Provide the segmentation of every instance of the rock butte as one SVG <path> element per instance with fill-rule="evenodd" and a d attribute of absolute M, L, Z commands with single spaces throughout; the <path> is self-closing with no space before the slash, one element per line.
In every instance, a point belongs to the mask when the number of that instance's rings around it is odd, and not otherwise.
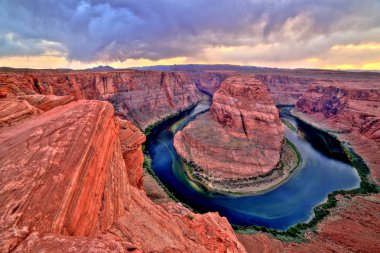
<path fill-rule="evenodd" d="M 25 120 L 14 126 L 0 128 L 0 200 L 2 204 L 0 208 L 0 252 L 52 252 L 56 251 L 77 252 L 246 252 L 237 240 L 229 223 L 215 212 L 202 215 L 193 213 L 179 204 L 169 203 L 161 206 L 155 204 L 147 198 L 144 192 L 134 186 L 140 186 L 140 177 L 129 178 L 131 174 L 141 175 L 142 167 L 141 152 L 141 144 L 144 140 L 144 136 L 128 122 L 122 121 L 114 117 L 114 110 L 109 103 L 97 101 L 79 101 L 60 106 Z"/>
<path fill-rule="evenodd" d="M 177 153 L 188 162 L 194 163 L 196 167 L 200 167 L 200 176 L 210 188 L 233 191 L 245 191 L 237 186 L 223 189 L 223 185 L 217 187 L 217 181 L 246 179 L 266 175 L 272 172 L 280 160 L 280 152 L 284 137 L 284 128 L 279 118 L 278 111 L 274 104 L 266 87 L 252 75 L 244 75 L 233 75 L 226 79 L 214 95 L 210 111 L 199 116 L 181 131 L 175 134 L 174 145 Z M 240 183 L 231 181 L 232 185 Z"/>

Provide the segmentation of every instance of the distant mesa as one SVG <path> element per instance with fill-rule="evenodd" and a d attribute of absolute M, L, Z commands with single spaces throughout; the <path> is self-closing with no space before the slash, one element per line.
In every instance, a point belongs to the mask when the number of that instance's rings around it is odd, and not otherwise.
<path fill-rule="evenodd" d="M 91 68 L 84 69 L 87 71 L 111 71 L 116 69 L 110 66 L 106 66 L 100 65 L 99 66 Z"/>

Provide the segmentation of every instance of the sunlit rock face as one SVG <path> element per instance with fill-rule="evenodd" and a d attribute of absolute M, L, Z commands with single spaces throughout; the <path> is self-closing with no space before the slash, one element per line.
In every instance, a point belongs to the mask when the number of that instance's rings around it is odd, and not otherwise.
<path fill-rule="evenodd" d="M 360 81 L 336 81 L 332 81 L 320 82 L 309 89 L 297 102 L 293 113 L 304 120 L 321 128 L 329 131 L 342 141 L 346 142 L 350 146 L 364 159 L 371 170 L 371 174 L 376 181 L 380 182 L 380 102 L 380 88 L 376 80 Z"/>
<path fill-rule="evenodd" d="M 279 162 L 282 143 L 284 136 L 284 129 L 279 117 L 278 111 L 265 85 L 253 75 L 245 75 L 241 74 L 231 76 L 225 80 L 214 95 L 210 111 L 199 116 L 175 136 L 174 145 L 179 155 L 189 162 L 193 163 L 203 169 L 211 188 L 213 187 L 213 181 L 228 179 L 244 179 L 269 174 Z"/>
<path fill-rule="evenodd" d="M 0 73 L 0 82 L 5 85 L 0 92 L 0 96 L 3 93 L 10 97 L 40 94 L 61 96 L 66 95 L 70 96 L 76 99 L 105 100 L 111 102 L 116 110 L 116 114 L 131 121 L 143 130 L 158 121 L 164 118 L 187 108 L 202 100 L 205 96 L 196 88 L 194 80 L 191 74 L 179 72 L 137 71 L 130 70 L 128 71 L 112 71 L 102 72 L 80 71 L 33 71 L 17 73 Z"/>
<path fill-rule="evenodd" d="M 235 235 L 227 220 L 216 213 L 195 214 L 179 204 L 171 203 L 161 206 L 154 204 L 139 187 L 141 187 L 142 161 L 141 145 L 145 138 L 138 129 L 129 122 L 114 117 L 114 109 L 108 102 L 82 100 L 57 107 L 45 112 L 41 111 L 14 124 L 0 128 L 0 200 L 2 204 L 0 208 L 0 252 L 53 252 L 57 251 L 76 252 L 245 252 Z M 15 98 L 16 103 L 28 103 Z"/>

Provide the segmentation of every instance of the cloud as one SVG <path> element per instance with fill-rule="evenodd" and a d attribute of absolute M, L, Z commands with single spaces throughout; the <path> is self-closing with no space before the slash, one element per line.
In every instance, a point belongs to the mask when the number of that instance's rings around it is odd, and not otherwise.
<path fill-rule="evenodd" d="M 334 45 L 356 44 L 376 42 L 380 42 L 380 1 L 374 0 L 255 0 L 143 0 L 88 0 L 84 1 L 70 0 L 1 0 L 0 5 L 0 35 L 0 56 L 43 55 L 51 53 L 60 54 L 71 60 L 86 62 L 99 61 L 124 61 L 130 59 L 142 59 L 157 60 L 178 57 L 188 57 L 193 59 L 219 56 L 214 50 L 223 47 L 242 48 L 248 52 L 243 52 L 220 55 L 244 61 L 248 58 L 266 61 L 283 61 L 317 57 L 328 53 Z"/>

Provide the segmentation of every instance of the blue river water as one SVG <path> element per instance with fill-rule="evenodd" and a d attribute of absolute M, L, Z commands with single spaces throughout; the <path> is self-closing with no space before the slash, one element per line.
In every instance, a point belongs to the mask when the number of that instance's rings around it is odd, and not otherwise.
<path fill-rule="evenodd" d="M 160 180 L 177 199 L 200 212 L 216 211 L 227 218 L 233 225 L 258 225 L 276 229 L 284 230 L 296 224 L 310 220 L 314 216 L 313 208 L 326 200 L 328 195 L 331 191 L 350 189 L 359 187 L 360 181 L 358 173 L 347 161 L 337 141 L 298 121 L 292 117 L 283 115 L 297 129 L 296 133 L 287 128 L 285 135 L 299 150 L 303 159 L 302 165 L 292 174 L 288 180 L 276 188 L 258 195 L 244 196 L 232 196 L 209 192 L 200 188 L 186 177 L 182 163 L 173 146 L 173 134 L 170 130 L 171 126 L 179 120 L 188 118 L 200 111 L 207 109 L 209 105 L 205 103 L 201 103 L 191 110 L 165 122 L 156 127 L 148 137 L 147 149 L 152 161 L 152 168 Z"/>

